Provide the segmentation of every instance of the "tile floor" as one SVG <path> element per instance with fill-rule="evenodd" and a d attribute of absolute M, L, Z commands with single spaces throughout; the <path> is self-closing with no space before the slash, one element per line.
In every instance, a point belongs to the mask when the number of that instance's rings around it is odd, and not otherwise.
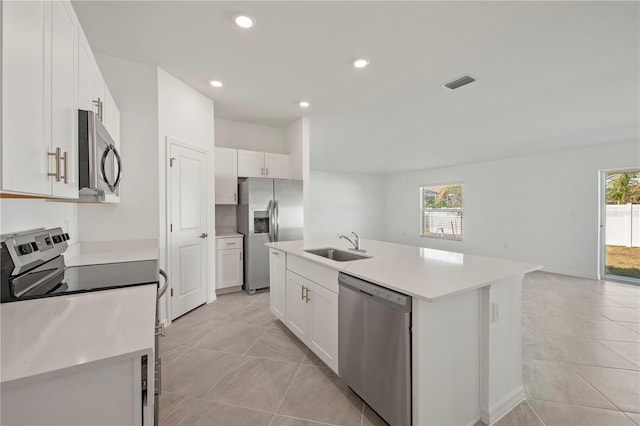
<path fill-rule="evenodd" d="M 174 322 L 161 340 L 160 351 L 163 361 L 163 392 L 160 402 L 160 425 L 366 425 L 385 424 L 295 337 L 269 313 L 269 293 L 248 296 L 244 292 L 223 296 L 210 305 L 202 306 Z M 640 426 L 640 287 L 537 272 L 526 276 L 523 291 L 523 380 L 528 399 L 497 423 L 501 426 L 580 425 L 605 426 Z"/>

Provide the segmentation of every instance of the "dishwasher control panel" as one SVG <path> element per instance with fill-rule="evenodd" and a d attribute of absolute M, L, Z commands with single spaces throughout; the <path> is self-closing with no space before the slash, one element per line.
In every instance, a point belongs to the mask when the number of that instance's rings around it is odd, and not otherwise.
<path fill-rule="evenodd" d="M 411 297 L 366 281 L 341 273 L 339 275 L 339 281 L 340 285 L 343 285 L 377 299 L 385 301 L 389 303 L 410 309 L 411 305 Z"/>

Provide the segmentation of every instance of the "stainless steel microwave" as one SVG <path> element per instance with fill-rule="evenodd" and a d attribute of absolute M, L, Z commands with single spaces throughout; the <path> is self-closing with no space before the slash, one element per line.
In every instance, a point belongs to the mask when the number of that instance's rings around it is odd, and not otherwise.
<path fill-rule="evenodd" d="M 79 165 L 79 182 L 80 198 L 92 201 L 104 201 L 105 195 L 110 194 L 119 195 L 119 189 L 122 173 L 122 164 L 120 155 L 111 136 L 96 113 L 92 111 L 79 110 L 79 135 L 78 139 L 79 147 L 78 151 Z"/>

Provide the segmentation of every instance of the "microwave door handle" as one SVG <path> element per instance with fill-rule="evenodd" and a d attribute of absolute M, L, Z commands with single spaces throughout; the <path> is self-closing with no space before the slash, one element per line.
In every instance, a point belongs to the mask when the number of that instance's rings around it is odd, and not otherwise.
<path fill-rule="evenodd" d="M 102 177 L 105 182 L 110 190 L 114 193 L 119 183 L 120 178 L 121 174 L 121 160 L 119 154 L 116 149 L 113 145 L 109 145 L 103 153 L 101 160 L 101 169 Z M 113 151 L 115 157 L 118 165 L 118 173 L 116 178 L 113 184 L 109 182 L 106 172 L 105 167 L 106 162 L 108 155 L 110 151 Z"/>
<path fill-rule="evenodd" d="M 114 192 L 118 189 L 121 178 L 122 166 L 120 154 L 114 145 L 111 145 L 117 164 L 118 171 L 117 174 L 113 187 L 112 191 Z"/>

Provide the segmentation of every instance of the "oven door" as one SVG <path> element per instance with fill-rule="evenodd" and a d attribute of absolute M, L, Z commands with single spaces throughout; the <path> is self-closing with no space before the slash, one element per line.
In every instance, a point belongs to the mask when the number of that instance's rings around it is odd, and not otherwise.
<path fill-rule="evenodd" d="M 98 117 L 94 112 L 81 110 L 79 117 L 80 128 L 79 143 L 79 157 L 80 187 L 81 193 L 94 192 L 98 193 L 119 195 L 119 188 L 122 172 L 122 164 L 120 155 L 111 136 Z"/>

